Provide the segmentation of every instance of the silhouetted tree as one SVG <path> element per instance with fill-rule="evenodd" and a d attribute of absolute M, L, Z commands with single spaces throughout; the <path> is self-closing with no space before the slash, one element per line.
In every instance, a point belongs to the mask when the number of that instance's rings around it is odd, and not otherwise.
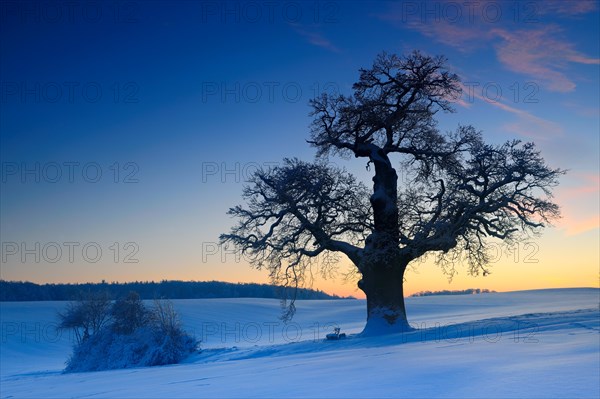
<path fill-rule="evenodd" d="M 182 325 L 178 315 L 175 310 L 171 301 L 163 299 L 155 299 L 153 307 L 148 313 L 148 322 L 154 324 L 155 330 L 160 331 L 162 335 L 171 336 L 177 336 L 182 330 Z"/>
<path fill-rule="evenodd" d="M 361 69 L 358 82 L 353 84 L 353 96 L 323 94 L 311 101 L 313 121 L 309 143 L 317 149 L 318 159 L 314 164 L 287 158 L 281 166 L 257 170 L 242 193 L 247 205 L 231 208 L 228 213 L 240 219 L 230 233 L 221 235 L 222 244 L 232 243 L 249 256 L 257 268 L 267 267 L 274 281 L 294 286 L 301 285 L 311 265 L 330 267 L 341 253 L 352 261 L 361 277 L 358 286 L 367 296 L 367 323 L 364 333 L 409 330 L 403 296 L 404 273 L 410 263 L 430 253 L 437 254 L 437 261 L 446 273 L 453 273 L 455 263 L 465 262 L 471 275 L 487 274 L 489 238 L 511 242 L 538 231 L 559 214 L 559 207 L 552 202 L 551 191 L 563 171 L 548 167 L 533 144 L 510 141 L 501 145 L 486 144 L 477 130 L 470 126 L 461 126 L 454 132 L 444 134 L 439 131 L 434 116 L 439 111 L 452 111 L 451 101 L 460 95 L 459 78 L 446 70 L 444 57 L 432 57 L 414 52 L 406 57 L 384 54 L 378 55 L 371 69 Z M 366 159 L 367 169 L 373 172 L 373 186 L 370 190 L 344 170 L 325 165 L 325 160 L 329 154 Z M 406 177 L 401 185 L 391 156 L 395 156 Z"/>
<path fill-rule="evenodd" d="M 121 334 L 129 334 L 146 323 L 148 317 L 148 313 L 137 292 L 131 291 L 124 297 L 116 301 L 112 306 L 111 313 L 113 321 L 112 323 L 112 327 L 115 332 Z"/>
<path fill-rule="evenodd" d="M 81 292 L 77 300 L 69 302 L 65 310 L 58 313 L 60 323 L 58 328 L 65 329 L 71 329 L 78 343 L 81 343 L 89 338 L 90 336 L 104 328 L 110 321 L 110 311 L 112 302 L 107 292 Z"/>

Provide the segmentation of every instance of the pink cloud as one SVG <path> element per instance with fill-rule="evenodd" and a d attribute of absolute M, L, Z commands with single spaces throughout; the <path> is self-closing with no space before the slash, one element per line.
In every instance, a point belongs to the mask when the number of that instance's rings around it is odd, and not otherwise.
<path fill-rule="evenodd" d="M 578 1 L 570 0 L 567 1 L 563 0 L 546 0 L 541 3 L 535 3 L 535 12 L 543 14 L 556 14 L 570 16 L 574 16 L 591 12 L 596 10 L 598 4 L 593 0 L 576 0 Z"/>
<path fill-rule="evenodd" d="M 327 39 L 320 33 L 314 30 L 309 30 L 309 29 L 298 24 L 294 24 L 290 23 L 290 24 L 296 32 L 307 40 L 311 44 L 339 54 L 341 50 L 335 46 L 332 42 Z"/>
<path fill-rule="evenodd" d="M 557 225 L 562 228 L 567 236 L 572 236 L 580 234 L 596 229 L 600 228 L 600 215 L 593 215 L 588 217 L 578 218 L 569 218 L 569 222 L 564 222 L 565 218 Z"/>
<path fill-rule="evenodd" d="M 390 22 L 401 28 L 408 28 L 447 45 L 457 48 L 463 52 L 484 44 L 479 39 L 486 35 L 487 29 L 482 28 L 478 19 L 472 17 L 471 14 L 480 15 L 481 1 L 468 3 L 473 9 L 467 9 L 459 2 L 450 1 L 412 2 L 405 1 L 401 2 L 390 3 L 390 8 L 386 13 L 377 15 L 379 19 Z"/>
<path fill-rule="evenodd" d="M 429 24 L 425 24 L 418 22 L 409 22 L 407 25 L 408 27 L 449 46 L 455 47 L 459 50 L 464 52 L 469 51 L 482 44 L 479 40 L 490 35 L 486 32 L 473 27 L 463 27 L 444 20 Z"/>
<path fill-rule="evenodd" d="M 503 127 L 506 131 L 511 132 L 520 136 L 540 141 L 563 135 L 564 131 L 562 127 L 555 123 L 538 118 L 530 114 L 531 118 L 525 118 L 513 123 L 504 124 Z"/>
<path fill-rule="evenodd" d="M 517 116 L 517 120 L 512 123 L 505 124 L 504 128 L 508 131 L 515 133 L 521 136 L 541 140 L 563 136 L 565 131 L 558 123 L 538 117 L 524 110 L 516 108 L 499 101 L 491 101 L 482 95 L 480 91 L 476 90 L 471 90 L 461 83 L 461 87 L 464 93 L 490 105 Z M 465 101 L 459 102 L 459 105 L 465 106 Z M 468 101 L 466 107 L 470 106 Z"/>
<path fill-rule="evenodd" d="M 569 199 L 578 198 L 585 196 L 589 194 L 598 194 L 600 191 L 600 174 L 587 174 L 578 174 L 577 178 L 580 182 L 580 184 L 576 186 L 566 188 L 561 191 L 561 197 L 565 199 Z"/>
<path fill-rule="evenodd" d="M 569 236 L 580 234 L 600 227 L 600 214 L 598 207 L 600 200 L 600 174 L 580 174 L 575 174 L 574 179 L 578 181 L 577 185 L 565 187 L 559 186 L 556 192 L 557 202 L 561 205 L 563 217 L 557 225 Z"/>
<path fill-rule="evenodd" d="M 568 74 L 569 63 L 592 65 L 600 65 L 600 59 L 589 57 L 576 51 L 574 44 L 560 37 L 562 32 L 558 26 L 544 26 L 540 28 L 540 24 L 522 24 L 533 29 L 514 30 L 514 19 L 513 10 L 503 2 L 481 0 L 477 2 L 462 3 L 446 1 L 439 1 L 415 3 L 412 8 L 403 3 L 393 5 L 387 14 L 378 16 L 380 19 L 390 21 L 401 27 L 416 31 L 439 42 L 465 52 L 493 44 L 497 57 L 501 64 L 511 71 L 529 76 L 551 91 L 564 92 L 574 91 L 576 84 Z M 523 12 L 527 11 L 528 17 L 537 18 L 540 14 L 573 15 L 584 14 L 595 10 L 596 6 L 593 1 L 545 1 L 523 3 Z M 505 17 L 494 21 L 489 18 L 489 8 L 492 4 L 495 8 L 499 7 Z M 454 7 L 463 7 L 452 14 L 448 10 Z"/>
<path fill-rule="evenodd" d="M 576 84 L 561 71 L 565 69 L 568 62 L 587 64 L 600 64 L 600 60 L 584 56 L 576 51 L 572 43 L 559 40 L 553 37 L 561 30 L 555 27 L 548 27 L 537 30 L 511 31 L 500 29 L 493 30 L 492 34 L 502 39 L 496 46 L 496 51 L 499 61 L 512 71 L 528 75 L 537 80 L 552 91 L 566 92 L 574 90 Z"/>
<path fill-rule="evenodd" d="M 590 118 L 594 118 L 596 119 L 600 118 L 600 110 L 596 107 L 587 105 L 583 105 L 573 102 L 564 102 L 563 105 L 571 110 L 578 115 Z"/>

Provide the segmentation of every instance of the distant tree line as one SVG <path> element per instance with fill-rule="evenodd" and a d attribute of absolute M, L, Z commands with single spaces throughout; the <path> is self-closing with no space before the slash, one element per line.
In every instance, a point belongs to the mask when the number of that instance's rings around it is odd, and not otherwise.
<path fill-rule="evenodd" d="M 473 294 L 492 293 L 497 291 L 485 289 L 474 289 L 470 289 L 460 290 L 453 290 L 429 291 L 422 291 L 412 294 L 411 297 L 431 296 L 440 295 L 468 295 Z"/>
<path fill-rule="evenodd" d="M 281 299 L 285 294 L 282 287 L 267 284 L 245 283 L 231 283 L 215 281 L 170 281 L 164 280 L 159 282 L 149 281 L 143 282 L 139 281 L 123 283 L 113 282 L 66 284 L 37 284 L 30 282 L 0 280 L 0 301 L 68 301 L 77 298 L 81 292 L 99 292 L 106 293 L 112 298 L 117 298 L 125 296 L 131 291 L 137 292 L 141 299 L 145 300 L 158 298 L 175 299 L 235 298 L 268 298 Z M 338 296 L 327 294 L 320 290 L 304 289 L 298 289 L 296 299 L 342 299 Z"/>

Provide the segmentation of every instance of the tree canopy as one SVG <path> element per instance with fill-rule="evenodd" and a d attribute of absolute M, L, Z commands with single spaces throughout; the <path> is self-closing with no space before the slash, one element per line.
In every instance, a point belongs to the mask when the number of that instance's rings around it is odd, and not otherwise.
<path fill-rule="evenodd" d="M 287 158 L 281 166 L 259 170 L 252 176 L 243 192 L 245 204 L 234 207 L 228 212 L 239 220 L 229 233 L 221 236 L 222 244 L 232 243 L 250 256 L 255 267 L 267 267 L 274 281 L 293 286 L 302 285 L 317 258 L 322 269 L 331 268 L 342 254 L 350 259 L 361 276 L 358 286 L 366 293 L 369 319 L 382 316 L 387 324 L 394 325 L 399 320 L 407 327 L 402 290 L 404 272 L 409 263 L 431 253 L 446 272 L 452 274 L 456 263 L 466 263 L 470 274 L 488 273 L 489 245 L 491 238 L 510 242 L 538 232 L 559 215 L 559 208 L 552 200 L 552 191 L 563 171 L 547 165 L 534 144 L 513 140 L 498 145 L 485 143 L 482 133 L 470 125 L 462 125 L 447 134 L 439 130 L 435 116 L 438 111 L 453 112 L 452 103 L 460 94 L 459 78 L 447 70 L 445 58 L 426 56 L 418 51 L 403 57 L 384 53 L 378 56 L 371 69 L 361 69 L 359 79 L 353 86 L 353 95 L 323 94 L 310 102 L 312 121 L 309 143 L 317 149 L 317 158 L 313 163 Z M 371 190 L 345 170 L 327 165 L 326 161 L 330 155 L 365 159 L 367 168 L 373 172 L 373 185 Z M 399 186 L 396 167 L 403 169 L 408 178 Z"/>

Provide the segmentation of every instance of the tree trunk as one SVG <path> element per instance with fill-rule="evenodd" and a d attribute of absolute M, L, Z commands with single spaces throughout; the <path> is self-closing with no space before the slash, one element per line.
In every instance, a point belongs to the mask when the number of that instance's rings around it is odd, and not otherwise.
<path fill-rule="evenodd" d="M 400 267 L 394 265 L 391 267 L 386 267 L 370 268 L 362 273 L 362 278 L 357 285 L 366 294 L 367 302 L 367 322 L 362 334 L 365 335 L 380 335 L 384 334 L 405 332 L 411 330 L 407 320 L 403 291 L 403 276 L 406 266 Z"/>
<path fill-rule="evenodd" d="M 407 319 L 403 293 L 403 276 L 408 262 L 400 257 L 399 248 L 399 234 L 397 196 L 397 174 L 386 154 L 381 149 L 370 154 L 370 161 L 375 165 L 375 174 L 373 178 L 373 193 L 370 200 L 373 209 L 374 223 L 374 230 L 366 241 L 362 261 L 358 268 L 363 276 L 358 284 L 359 288 L 365 292 L 367 299 L 367 323 L 362 335 L 374 335 L 403 332 L 410 329 Z"/>
<path fill-rule="evenodd" d="M 370 160 L 375 166 L 375 174 L 372 179 L 373 181 L 373 193 L 370 198 L 373 212 L 375 231 L 380 235 L 378 239 L 383 238 L 384 242 L 378 243 L 374 243 L 377 247 L 380 243 L 387 247 L 392 239 L 397 246 L 399 239 L 397 196 L 397 184 L 398 176 L 387 155 L 380 150 L 376 154 L 371 156 Z M 384 238 L 381 236 L 382 233 L 388 236 Z"/>

